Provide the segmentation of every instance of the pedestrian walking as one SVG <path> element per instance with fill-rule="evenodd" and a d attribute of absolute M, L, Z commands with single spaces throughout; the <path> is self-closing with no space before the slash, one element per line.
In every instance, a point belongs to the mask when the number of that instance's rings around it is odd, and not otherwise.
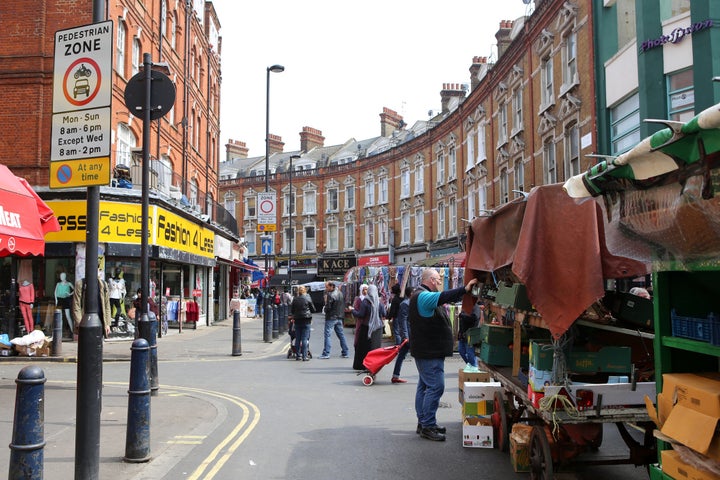
<path fill-rule="evenodd" d="M 339 290 L 334 282 L 331 281 L 326 283 L 326 301 L 324 309 L 325 314 L 324 337 L 324 347 L 320 359 L 326 359 L 330 358 L 331 346 L 331 336 L 334 331 L 340 343 L 342 358 L 348 358 L 348 347 L 344 333 L 343 326 L 343 320 L 345 312 L 345 303 L 343 294 Z"/>
<path fill-rule="evenodd" d="M 401 287 L 398 282 L 391 287 L 392 298 L 387 313 L 387 318 L 391 325 L 391 331 L 396 345 L 399 345 L 402 341 L 396 327 L 396 321 L 399 311 L 399 307 L 404 298 L 400 296 L 401 291 Z"/>
<path fill-rule="evenodd" d="M 453 356 L 453 334 L 450 320 L 444 304 L 461 300 L 464 294 L 468 293 L 477 280 L 473 278 L 463 287 L 442 291 L 443 279 L 437 271 L 432 269 L 425 269 L 422 274 L 420 287 L 412 294 L 409 304 L 410 348 L 411 355 L 414 357 L 419 376 L 415 399 L 415 408 L 418 421 L 416 432 L 423 438 L 435 441 L 444 441 L 446 428 L 437 424 L 436 412 L 445 387 L 444 370 L 445 357 Z"/>
<path fill-rule="evenodd" d="M 309 348 L 310 326 L 312 319 L 312 313 L 314 309 L 313 303 L 304 286 L 299 286 L 297 294 L 293 300 L 291 306 L 291 311 L 295 325 L 296 361 L 300 360 L 305 361 L 309 361 Z"/>
<path fill-rule="evenodd" d="M 405 289 L 403 298 L 398 295 L 401 301 L 398 307 L 398 313 L 394 323 L 395 327 L 395 335 L 400 339 L 398 344 L 401 344 L 405 339 L 409 339 L 409 326 L 408 322 L 410 298 L 414 289 L 408 286 Z M 406 383 L 408 382 L 400 377 L 402 364 L 405 359 L 410 347 L 408 342 L 400 348 L 394 367 L 391 383 Z"/>
<path fill-rule="evenodd" d="M 352 313 L 356 318 L 356 323 L 354 343 L 355 351 L 353 365 L 353 369 L 358 370 L 364 370 L 363 360 L 369 351 L 380 348 L 382 339 L 383 327 L 383 319 L 386 314 L 384 306 L 379 299 L 377 286 L 373 285 L 369 285 L 367 291 L 367 295 L 360 304 L 358 309 L 353 309 Z"/>

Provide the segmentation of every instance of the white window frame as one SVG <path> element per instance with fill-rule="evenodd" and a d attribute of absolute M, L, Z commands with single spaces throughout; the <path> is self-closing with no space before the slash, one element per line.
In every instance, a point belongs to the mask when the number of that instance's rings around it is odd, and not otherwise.
<path fill-rule="evenodd" d="M 284 193 L 283 198 L 283 216 L 289 216 L 292 212 L 292 215 L 296 215 L 297 208 L 296 197 L 295 191 L 289 191 Z"/>
<path fill-rule="evenodd" d="M 565 180 L 581 173 L 580 162 L 580 136 L 579 127 L 577 122 L 574 122 L 567 126 L 565 130 L 564 140 L 565 146 Z"/>
<path fill-rule="evenodd" d="M 437 222 L 438 230 L 438 239 L 442 239 L 446 238 L 446 217 L 445 206 L 444 202 L 440 202 L 437 207 L 438 217 L 438 224 Z"/>
<path fill-rule="evenodd" d="M 354 223 L 345 223 L 345 250 L 355 250 L 355 232 Z"/>
<path fill-rule="evenodd" d="M 141 53 L 141 45 L 139 37 L 134 37 L 132 44 L 132 75 L 137 74 L 140 70 L 140 65 L 142 64 Z"/>
<path fill-rule="evenodd" d="M 373 179 L 369 179 L 365 181 L 365 207 L 375 206 L 375 183 Z"/>
<path fill-rule="evenodd" d="M 400 244 L 406 245 L 410 243 L 410 215 L 407 211 L 401 213 L 401 239 Z"/>
<path fill-rule="evenodd" d="M 609 109 L 610 115 L 610 131 L 611 155 L 618 155 L 631 149 L 641 141 L 640 126 L 640 108 L 639 93 L 635 92 L 624 100 Z"/>
<path fill-rule="evenodd" d="M 508 102 L 504 102 L 499 105 L 498 110 L 498 146 L 504 145 L 508 140 L 508 127 L 507 116 Z"/>
<path fill-rule="evenodd" d="M 513 126 L 512 131 L 514 135 L 522 131 L 523 129 L 523 93 L 522 88 L 516 88 L 513 93 L 512 103 L 513 109 Z"/>
<path fill-rule="evenodd" d="M 365 221 L 365 248 L 373 248 L 374 246 L 375 239 L 374 224 L 373 220 L 369 219 Z"/>
<path fill-rule="evenodd" d="M 327 251 L 337 252 L 339 249 L 339 232 L 337 224 L 333 223 L 327 225 Z"/>
<path fill-rule="evenodd" d="M 119 123 L 118 125 L 116 137 L 116 165 L 119 164 L 125 165 L 129 167 L 132 166 L 132 151 L 137 145 L 137 139 L 129 126 L 124 123 Z"/>
<path fill-rule="evenodd" d="M 524 168 L 524 163 L 522 158 L 515 160 L 514 169 L 514 184 L 515 190 L 524 191 L 524 175 L 525 177 Z"/>
<path fill-rule="evenodd" d="M 547 57 L 541 61 L 541 112 L 548 108 L 554 104 L 553 77 L 553 57 Z"/>
<path fill-rule="evenodd" d="M 410 198 L 410 172 L 409 168 L 404 168 L 401 172 L 401 193 L 400 198 Z"/>
<path fill-rule="evenodd" d="M 421 208 L 415 211 L 415 242 L 420 243 L 424 242 L 424 212 Z"/>
<path fill-rule="evenodd" d="M 355 210 L 355 185 L 347 185 L 345 191 L 345 210 Z"/>
<path fill-rule="evenodd" d="M 445 162 L 445 157 L 444 152 L 440 151 L 442 152 L 438 152 L 436 160 L 437 164 L 437 184 L 439 185 L 445 183 L 446 179 Z"/>
<path fill-rule="evenodd" d="M 378 192 L 378 205 L 387 204 L 388 202 L 388 177 L 383 177 L 379 179 Z"/>
<path fill-rule="evenodd" d="M 578 83 L 577 56 L 577 36 L 575 32 L 570 32 L 565 38 L 565 44 L 563 49 L 564 63 L 564 72 L 563 70 L 564 83 L 567 89 Z"/>
<path fill-rule="evenodd" d="M 337 212 L 339 209 L 339 192 L 338 188 L 333 187 L 327 189 L 326 196 L 326 212 Z"/>
<path fill-rule="evenodd" d="M 317 196 L 317 192 L 314 190 L 308 190 L 303 192 L 303 214 L 308 215 L 313 215 L 317 213 L 316 204 Z"/>
<path fill-rule="evenodd" d="M 244 218 L 251 219 L 257 219 L 257 196 L 245 196 L 244 199 Z"/>
<path fill-rule="evenodd" d="M 424 193 L 424 164 L 417 164 L 415 167 L 415 180 L 414 184 L 415 188 L 414 193 L 416 195 Z"/>
<path fill-rule="evenodd" d="M 503 204 L 507 203 L 509 200 L 509 184 L 508 171 L 506 167 L 502 167 L 500 171 L 499 185 L 500 189 L 500 203 Z"/>
<path fill-rule="evenodd" d="M 457 177 L 457 161 L 456 150 L 455 145 L 451 145 L 448 150 L 448 181 L 455 180 Z"/>
<path fill-rule="evenodd" d="M 475 162 L 475 146 L 477 131 L 473 130 L 468 133 L 466 141 L 467 149 L 467 160 L 465 168 L 466 173 L 474 166 Z"/>
<path fill-rule="evenodd" d="M 557 183 L 557 172 L 556 149 L 555 144 L 552 138 L 547 138 L 543 144 L 543 167 L 545 175 L 545 184 L 552 184 Z"/>
<path fill-rule="evenodd" d="M 448 205 L 448 232 L 449 236 L 457 235 L 457 202 L 455 198 L 450 198 Z"/>
<path fill-rule="evenodd" d="M 127 30 L 127 26 L 123 20 L 119 20 L 117 28 L 116 49 L 116 61 L 115 66 L 118 73 L 121 77 L 125 77 L 125 56 L 126 52 Z"/>
<path fill-rule="evenodd" d="M 315 252 L 317 248 L 316 240 L 317 238 L 316 228 L 313 224 L 313 226 L 305 226 L 303 229 L 303 252 Z"/>
<path fill-rule="evenodd" d="M 256 245 L 256 231 L 253 229 L 246 229 L 244 237 L 248 255 L 252 256 L 257 254 Z"/>
<path fill-rule="evenodd" d="M 386 218 L 381 218 L 378 222 L 378 231 L 377 233 L 378 247 L 386 247 L 388 244 L 388 222 Z"/>

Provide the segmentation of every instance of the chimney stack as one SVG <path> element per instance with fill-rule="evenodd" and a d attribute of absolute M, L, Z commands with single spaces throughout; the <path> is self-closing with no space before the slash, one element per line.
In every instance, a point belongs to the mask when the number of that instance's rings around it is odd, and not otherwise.
<path fill-rule="evenodd" d="M 459 105 L 461 99 L 465 97 L 466 93 L 461 84 L 453 83 L 444 83 L 443 88 L 440 93 L 441 97 L 441 113 L 446 114 Z"/>
<path fill-rule="evenodd" d="M 248 158 L 249 151 L 247 147 L 245 142 L 238 141 L 230 139 L 226 145 L 226 160 L 231 160 L 235 158 Z"/>
<path fill-rule="evenodd" d="M 381 136 L 386 137 L 390 137 L 393 132 L 401 128 L 401 125 L 404 125 L 403 118 L 396 112 L 388 108 L 383 107 L 383 111 L 380 115 L 381 121 Z"/>
<path fill-rule="evenodd" d="M 500 21 L 499 29 L 495 36 L 497 41 L 498 59 L 502 56 L 507 49 L 511 42 L 510 35 L 513 25 L 513 21 L 509 20 Z"/>
<path fill-rule="evenodd" d="M 482 68 L 487 67 L 487 57 L 483 57 L 475 56 L 473 59 L 472 64 L 469 70 L 471 75 L 471 90 L 473 90 L 479 85 L 480 81 L 480 73 Z"/>
<path fill-rule="evenodd" d="M 284 142 L 282 142 L 281 136 L 276 135 L 272 134 L 268 134 L 268 152 L 270 156 L 274 153 L 282 153 L 284 150 Z"/>
<path fill-rule="evenodd" d="M 316 147 L 323 147 L 325 138 L 320 130 L 309 127 L 302 127 L 302 131 L 300 133 L 300 148 L 301 152 L 306 153 Z"/>

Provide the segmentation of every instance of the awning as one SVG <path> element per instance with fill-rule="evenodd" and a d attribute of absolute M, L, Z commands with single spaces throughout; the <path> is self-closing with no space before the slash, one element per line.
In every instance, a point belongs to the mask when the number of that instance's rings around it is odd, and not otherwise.
<path fill-rule="evenodd" d="M 17 177 L 5 166 L 0 164 L 0 256 L 15 255 L 21 256 L 38 255 L 44 255 L 45 247 L 44 237 L 46 233 L 60 230 L 60 226 L 52 211 L 34 191 L 24 179 Z"/>
<path fill-rule="evenodd" d="M 442 267 L 451 266 L 460 267 L 465 265 L 466 252 L 456 252 L 454 253 L 431 257 L 414 263 L 418 266 L 435 267 Z"/>
<path fill-rule="evenodd" d="M 301 285 L 315 281 L 316 277 L 316 274 L 308 274 L 292 273 L 292 285 Z M 272 276 L 269 283 L 269 286 L 287 286 L 291 285 L 289 276 L 285 274 L 277 274 Z"/>
<path fill-rule="evenodd" d="M 252 271 L 256 271 L 260 270 L 260 267 L 256 265 L 253 265 L 237 259 L 233 259 L 233 265 L 245 270 Z"/>

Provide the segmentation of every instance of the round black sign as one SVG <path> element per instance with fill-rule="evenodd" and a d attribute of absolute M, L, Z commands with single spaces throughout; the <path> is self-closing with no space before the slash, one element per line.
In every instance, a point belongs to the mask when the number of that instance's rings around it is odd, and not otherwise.
<path fill-rule="evenodd" d="M 151 112 L 150 114 L 151 120 L 155 120 L 165 115 L 173 108 L 176 96 L 176 90 L 175 86 L 168 76 L 161 72 L 155 70 L 151 70 Z M 145 106 L 145 72 L 141 71 L 135 75 L 128 81 L 124 94 L 125 105 L 130 111 L 134 115 L 142 120 Z"/>

